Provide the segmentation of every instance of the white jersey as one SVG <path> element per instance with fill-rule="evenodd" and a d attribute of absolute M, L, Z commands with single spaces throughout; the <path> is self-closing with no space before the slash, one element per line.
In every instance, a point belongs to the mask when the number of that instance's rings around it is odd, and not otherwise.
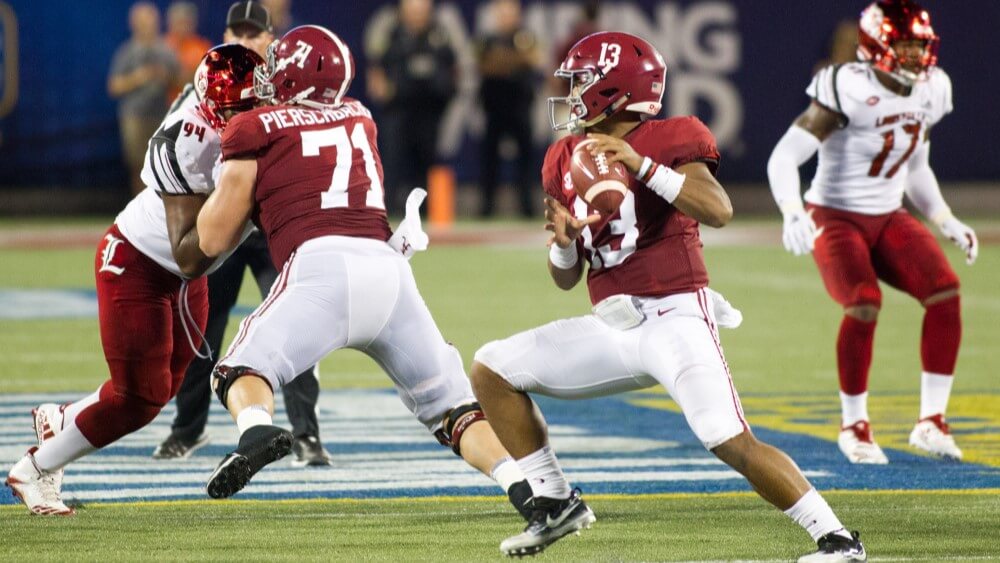
<path fill-rule="evenodd" d="M 844 116 L 847 121 L 846 125 L 829 136 L 820 146 L 816 174 L 804 198 L 809 203 L 870 215 L 889 213 L 901 207 L 908 174 L 907 161 L 930 127 L 953 110 L 951 83 L 947 74 L 940 68 L 932 68 L 927 79 L 915 83 L 909 96 L 902 96 L 888 90 L 880 83 L 870 65 L 858 62 L 826 67 L 816 74 L 806 90 L 807 94 L 821 105 Z"/>
<path fill-rule="evenodd" d="M 115 221 L 124 236 L 141 252 L 172 273 L 184 277 L 173 258 L 162 197 L 211 193 L 215 186 L 215 176 L 221 163 L 221 139 L 214 129 L 197 112 L 198 100 L 189 84 L 174 103 L 158 130 L 149 141 L 141 178 L 147 187 L 120 212 Z M 214 271 L 229 254 L 220 257 L 208 271 Z"/>

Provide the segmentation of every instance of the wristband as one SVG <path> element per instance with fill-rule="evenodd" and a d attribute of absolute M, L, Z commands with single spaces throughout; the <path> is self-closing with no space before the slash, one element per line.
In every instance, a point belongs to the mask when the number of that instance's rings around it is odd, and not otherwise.
<path fill-rule="evenodd" d="M 783 215 L 788 215 L 786 214 L 804 211 L 804 207 L 802 201 L 796 198 L 793 198 L 781 203 L 779 206 L 779 208 Z"/>
<path fill-rule="evenodd" d="M 668 202 L 672 204 L 679 194 L 685 180 L 686 175 L 677 172 L 664 165 L 653 162 L 649 157 L 645 157 L 636 177 L 645 184 L 652 190 Z"/>
<path fill-rule="evenodd" d="M 553 242 L 550 247 L 549 252 L 549 260 L 551 264 L 557 268 L 565 270 L 571 269 L 577 264 L 579 257 L 575 240 L 567 248 L 561 248 L 557 243 Z"/>
<path fill-rule="evenodd" d="M 940 228 L 944 223 L 953 217 L 952 211 L 948 207 L 944 207 L 946 208 L 940 211 L 930 218 L 933 224 L 934 224 Z"/>

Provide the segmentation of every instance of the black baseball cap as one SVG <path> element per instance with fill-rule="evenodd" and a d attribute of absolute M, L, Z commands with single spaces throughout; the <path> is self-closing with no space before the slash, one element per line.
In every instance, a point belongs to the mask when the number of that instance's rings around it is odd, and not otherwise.
<path fill-rule="evenodd" d="M 231 28 L 242 24 L 249 25 L 262 31 L 273 32 L 272 24 L 270 15 L 267 9 L 257 2 L 251 1 L 243 1 L 232 4 L 228 12 L 226 23 L 227 28 Z"/>

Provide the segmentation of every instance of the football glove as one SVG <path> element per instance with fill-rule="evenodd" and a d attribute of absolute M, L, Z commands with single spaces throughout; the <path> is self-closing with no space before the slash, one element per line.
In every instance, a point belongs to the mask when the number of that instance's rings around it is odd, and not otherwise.
<path fill-rule="evenodd" d="M 811 253 L 814 248 L 814 241 L 822 234 L 823 228 L 817 228 L 812 218 L 813 210 L 806 211 L 799 205 L 783 211 L 783 243 L 786 250 L 797 256 Z"/>
<path fill-rule="evenodd" d="M 741 325 L 743 318 L 741 311 L 732 306 L 725 298 L 722 294 L 710 288 L 706 288 L 712 300 L 713 311 L 717 324 L 723 328 L 735 329 Z"/>
<path fill-rule="evenodd" d="M 429 237 L 422 229 L 419 209 L 427 194 L 426 190 L 419 188 L 414 188 L 408 196 L 405 207 L 405 216 L 388 242 L 391 247 L 409 259 L 416 252 L 426 250 L 428 246 Z"/>
<path fill-rule="evenodd" d="M 966 263 L 971 266 L 975 261 L 978 255 L 978 240 L 974 230 L 949 214 L 947 218 L 940 222 L 938 226 L 941 232 L 958 246 L 966 255 Z"/>

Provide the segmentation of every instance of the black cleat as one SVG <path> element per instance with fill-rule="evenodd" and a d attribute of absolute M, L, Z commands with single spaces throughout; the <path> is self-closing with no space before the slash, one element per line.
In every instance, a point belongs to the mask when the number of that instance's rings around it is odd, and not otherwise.
<path fill-rule="evenodd" d="M 864 546 L 859 540 L 860 532 L 852 531 L 850 540 L 834 531 L 822 537 L 817 541 L 818 551 L 798 558 L 798 563 L 833 563 L 860 562 L 867 561 L 867 556 Z"/>
<path fill-rule="evenodd" d="M 293 440 L 291 433 L 277 426 L 260 425 L 250 428 L 241 436 L 238 447 L 224 458 L 209 478 L 206 488 L 208 495 L 213 498 L 228 498 L 243 489 L 254 475 L 267 465 L 284 457 L 290 453 Z"/>
<path fill-rule="evenodd" d="M 165 460 L 172 459 L 187 459 L 196 451 L 208 443 L 209 439 L 207 435 L 203 434 L 194 440 L 190 441 L 185 440 L 171 433 L 155 450 L 151 456 L 155 459 Z"/>
<path fill-rule="evenodd" d="M 290 464 L 295 467 L 315 466 L 328 466 L 332 464 L 331 456 L 324 448 L 318 437 L 310 435 L 304 435 L 294 439 L 292 446 L 292 452 L 296 458 Z"/>
<path fill-rule="evenodd" d="M 536 497 L 533 502 L 534 509 L 526 527 L 522 533 L 508 538 L 501 543 L 500 549 L 506 556 L 519 557 L 540 553 L 548 546 L 567 535 L 589 527 L 596 521 L 596 517 L 588 506 L 580 499 L 580 489 L 574 489 L 568 499 L 556 499 L 544 497 Z"/>
<path fill-rule="evenodd" d="M 511 485 L 507 492 L 509 501 L 526 521 L 530 521 L 534 508 L 532 490 L 527 480 L 522 480 Z"/>

